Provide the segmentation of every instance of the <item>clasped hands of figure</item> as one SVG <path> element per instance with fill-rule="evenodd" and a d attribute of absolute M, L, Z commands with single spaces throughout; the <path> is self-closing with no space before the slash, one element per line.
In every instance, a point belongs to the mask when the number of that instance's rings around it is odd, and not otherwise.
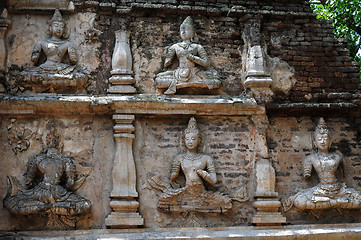
<path fill-rule="evenodd" d="M 185 49 L 186 57 L 187 59 L 193 62 L 195 61 L 197 57 L 194 55 L 190 53 L 186 50 Z"/>
<path fill-rule="evenodd" d="M 196 170 L 197 174 L 202 178 L 205 179 L 208 174 L 208 172 L 200 169 Z M 174 184 L 176 184 L 175 179 L 176 179 L 178 175 L 174 174 L 174 176 L 172 173 L 171 178 L 171 182 L 172 186 Z"/>

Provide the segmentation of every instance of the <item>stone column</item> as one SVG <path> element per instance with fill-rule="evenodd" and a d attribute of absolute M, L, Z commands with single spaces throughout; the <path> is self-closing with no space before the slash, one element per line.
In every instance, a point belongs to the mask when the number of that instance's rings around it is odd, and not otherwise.
<path fill-rule="evenodd" d="M 4 9 L 0 17 L 0 93 L 1 93 L 5 92 L 5 88 L 3 84 L 4 84 L 5 80 L 7 56 L 7 52 L 5 40 L 6 33 L 8 29 L 11 24 L 11 22 L 8 18 L 7 9 Z"/>
<path fill-rule="evenodd" d="M 110 228 L 127 228 L 139 226 L 144 224 L 144 220 L 137 211 L 139 204 L 137 200 L 138 194 L 136 188 L 136 172 L 132 148 L 133 139 L 135 139 L 133 122 L 136 116 L 132 115 L 120 115 L 113 115 L 113 119 L 116 123 L 114 127 L 114 137 L 116 146 L 112 172 L 113 188 L 110 197 L 111 199 L 110 206 L 112 210 L 111 214 L 105 219 L 105 225 Z"/>
<path fill-rule="evenodd" d="M 111 76 L 109 80 L 109 87 L 107 92 L 113 94 L 136 93 L 136 89 L 131 85 L 135 83 L 133 76 L 132 65 L 132 57 L 130 48 L 129 43 L 129 36 L 130 36 L 129 32 L 124 29 L 115 32 L 116 41 L 112 58 L 112 67 Z"/>
<path fill-rule="evenodd" d="M 257 115 L 252 117 L 253 124 L 255 125 L 256 131 L 255 141 L 256 163 L 256 168 L 255 166 L 256 174 L 255 173 L 256 180 L 256 184 L 255 201 L 253 205 L 257 210 L 256 215 L 252 218 L 252 223 L 258 225 L 278 225 L 286 222 L 286 218 L 282 216 L 279 210 L 281 203 L 278 199 L 278 194 L 275 190 L 276 179 L 275 175 L 275 171 L 270 162 L 269 157 L 266 139 L 266 131 L 269 124 L 268 119 L 266 115 Z"/>
<path fill-rule="evenodd" d="M 244 29 L 242 37 L 244 41 L 244 46 L 242 55 L 243 59 L 243 68 L 244 76 L 242 81 L 244 88 L 251 90 L 251 91 L 258 102 L 265 102 L 270 101 L 273 94 L 271 89 L 272 81 L 270 74 L 266 69 L 266 59 L 267 55 L 265 45 L 264 47 L 262 43 L 261 26 L 262 15 L 253 15 L 249 14 L 243 19 L 244 23 Z"/>

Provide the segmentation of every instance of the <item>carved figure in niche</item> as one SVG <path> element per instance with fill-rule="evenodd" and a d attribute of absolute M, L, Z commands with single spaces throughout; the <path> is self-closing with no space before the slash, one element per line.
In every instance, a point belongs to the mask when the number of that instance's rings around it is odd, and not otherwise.
<path fill-rule="evenodd" d="M 51 88 L 58 88 L 72 86 L 77 86 L 86 87 L 89 74 L 87 70 L 76 68 L 78 60 L 75 46 L 70 41 L 66 40 L 66 31 L 65 33 L 66 23 L 58 9 L 56 9 L 52 18 L 49 22 L 50 28 L 50 38 L 48 39 L 37 42 L 33 50 L 31 58 L 35 65 L 39 64 L 41 65 L 29 68 L 21 72 L 18 77 L 18 82 L 23 85 L 26 86 L 34 84 L 40 84 L 49 86 Z M 45 62 L 40 64 L 41 54 L 45 54 L 46 60 Z M 69 58 L 69 63 L 64 62 L 67 55 Z M 52 92 L 55 89 L 51 89 Z"/>
<path fill-rule="evenodd" d="M 180 154 L 176 156 L 173 162 L 171 170 L 171 178 L 172 185 L 177 185 L 174 180 L 179 176 L 181 169 L 184 174 L 186 182 L 183 188 L 174 189 L 159 176 L 154 177 L 148 182 L 156 189 L 160 190 L 164 193 L 161 197 L 158 204 L 158 209 L 169 212 L 198 212 L 219 213 L 226 212 L 232 208 L 231 199 L 223 194 L 218 192 L 207 192 L 203 182 L 207 182 L 213 185 L 217 183 L 214 163 L 211 157 L 205 154 L 197 152 L 197 147 L 201 140 L 199 130 L 196 125 L 196 120 L 192 117 L 189 121 L 188 127 L 184 130 L 184 141 L 187 149 L 185 153 Z"/>
<path fill-rule="evenodd" d="M 331 153 L 328 151 L 331 144 L 329 133 L 329 131 L 323 118 L 321 118 L 315 130 L 314 140 L 318 150 L 317 152 L 312 154 L 305 158 L 304 163 L 304 177 L 308 179 L 311 175 L 312 168 L 314 168 L 318 175 L 320 182 L 317 186 L 311 188 L 300 192 L 286 200 L 283 205 L 285 210 L 286 211 L 290 210 L 293 205 L 297 208 L 302 210 L 306 209 L 315 210 L 313 209 L 344 208 L 361 208 L 361 193 L 355 189 L 349 188 L 343 183 L 339 182 L 336 177 L 336 171 L 343 162 L 343 156 L 338 153 Z"/>
<path fill-rule="evenodd" d="M 164 68 L 171 67 L 174 58 L 176 55 L 179 61 L 179 66 L 175 69 L 160 73 L 155 77 L 157 88 L 169 88 L 163 93 L 166 94 L 171 95 L 176 93 L 176 89 L 188 87 L 205 88 L 213 89 L 221 87 L 216 70 L 205 70 L 201 68 L 208 68 L 209 62 L 208 57 L 206 52 L 202 46 L 194 41 L 196 36 L 194 31 L 193 20 L 188 16 L 180 26 L 180 35 L 183 41 L 172 45 L 167 52 L 164 64 Z"/>
<path fill-rule="evenodd" d="M 36 156 L 30 159 L 27 164 L 27 170 L 24 176 L 27 189 L 23 189 L 19 181 L 14 177 L 9 177 L 8 193 L 4 200 L 4 205 L 11 213 L 24 215 L 33 214 L 47 214 L 47 228 L 54 228 L 75 227 L 76 220 L 76 216 L 89 212 L 92 205 L 90 201 L 74 193 L 82 184 L 87 176 L 77 177 L 76 167 L 72 159 L 64 156 L 59 153 L 61 146 L 61 137 L 57 134 L 54 127 L 48 135 L 46 140 L 48 148 L 45 153 Z"/>

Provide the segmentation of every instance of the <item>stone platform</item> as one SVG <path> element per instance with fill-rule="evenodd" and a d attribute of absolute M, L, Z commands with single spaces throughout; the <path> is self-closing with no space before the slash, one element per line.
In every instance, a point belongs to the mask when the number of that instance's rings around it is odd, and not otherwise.
<path fill-rule="evenodd" d="M 327 240 L 334 240 L 339 239 L 346 240 L 356 240 L 361 239 L 361 224 L 327 224 L 323 225 L 300 225 L 272 227 L 254 227 L 250 226 L 246 227 L 230 227 L 208 228 L 163 228 L 155 229 L 149 228 L 128 230 L 128 229 L 81 230 L 67 231 L 48 231 L 38 232 L 34 231 L 12 232 L 0 232 L 0 239 L 6 240 L 15 239 L 27 240 L 34 239 L 70 240 L 82 240 L 97 239 L 101 240 L 132 239 L 242 239 L 263 240 L 278 239 Z"/>

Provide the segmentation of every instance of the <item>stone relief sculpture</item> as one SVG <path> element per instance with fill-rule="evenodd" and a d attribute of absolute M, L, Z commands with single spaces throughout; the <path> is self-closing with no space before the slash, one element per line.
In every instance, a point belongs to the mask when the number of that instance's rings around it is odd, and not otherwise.
<path fill-rule="evenodd" d="M 182 42 L 174 44 L 169 48 L 165 57 L 164 68 L 168 68 L 171 67 L 175 55 L 179 61 L 179 65 L 176 69 L 158 73 L 155 79 L 157 88 L 167 88 L 167 90 L 163 93 L 169 95 L 175 94 L 177 89 L 186 87 L 205 88 L 212 89 L 219 88 L 221 83 L 215 70 L 207 70 L 201 69 L 209 67 L 209 62 L 207 54 L 203 47 L 195 41 L 196 37 L 192 18 L 188 16 L 180 26 L 180 35 L 182 39 Z"/>
<path fill-rule="evenodd" d="M 67 34 L 65 30 L 66 24 L 58 8 L 49 22 L 50 28 L 50 38 L 44 40 L 38 41 L 34 47 L 31 58 L 31 60 L 35 65 L 40 64 L 40 65 L 26 69 L 20 73 L 17 79 L 19 84 L 25 87 L 31 87 L 37 91 L 44 91 L 48 90 L 52 92 L 59 90 L 61 91 L 65 88 L 70 87 L 75 87 L 83 89 L 87 86 L 90 73 L 86 70 L 82 69 L 76 67 L 78 60 L 75 46 L 70 41 L 66 40 Z M 46 60 L 43 64 L 40 60 L 43 53 L 45 54 Z M 70 63 L 65 63 L 64 58 L 68 55 Z"/>
<path fill-rule="evenodd" d="M 318 121 L 318 125 L 315 130 L 314 140 L 318 150 L 317 152 L 312 154 L 305 158 L 303 165 L 304 169 L 304 177 L 308 179 L 311 175 L 312 168 L 314 168 L 318 175 L 320 182 L 317 186 L 304 190 L 289 198 L 283 203 L 284 209 L 286 211 L 290 210 L 294 206 L 299 209 L 304 210 L 306 209 L 313 210 L 335 208 L 339 209 L 344 208 L 361 208 L 361 192 L 353 188 L 349 188 L 343 183 L 338 181 L 336 177 L 336 171 L 343 162 L 343 156 L 338 153 L 332 153 L 328 151 L 331 144 L 329 133 L 329 131 L 323 118 Z"/>
<path fill-rule="evenodd" d="M 4 84 L 6 80 L 5 76 L 7 72 L 7 47 L 5 43 L 7 29 L 11 26 L 12 22 L 8 19 L 8 14 L 7 9 L 3 9 L 3 10 L 0 16 L 0 93 L 6 92 L 5 91 L 5 89 Z"/>
<path fill-rule="evenodd" d="M 20 152 L 26 151 L 29 148 L 30 144 L 30 139 L 35 135 L 37 139 L 38 138 L 40 138 L 38 134 L 33 132 L 23 124 L 21 122 L 20 124 L 16 123 L 16 119 L 11 119 L 11 123 L 8 127 L 8 141 L 11 146 L 14 153 L 17 154 Z"/>
<path fill-rule="evenodd" d="M 47 215 L 47 228 L 60 228 L 75 227 L 76 220 L 78 215 L 86 213 L 90 211 L 92 205 L 90 201 L 74 193 L 82 184 L 85 180 L 87 175 L 79 177 L 77 173 L 75 164 L 73 160 L 60 154 L 61 144 L 61 137 L 57 134 L 54 127 L 48 135 L 46 140 L 48 148 L 45 153 L 36 156 L 30 159 L 27 164 L 27 170 L 23 177 L 25 177 L 26 189 L 22 187 L 19 181 L 14 177 L 9 177 L 8 192 L 4 200 L 4 205 L 11 213 L 24 215 L 35 214 L 43 214 Z"/>
<path fill-rule="evenodd" d="M 173 189 L 168 181 L 157 175 L 150 179 L 149 182 L 153 188 L 157 189 L 163 192 L 163 193 L 159 200 L 158 209 L 168 212 L 186 212 L 224 213 L 232 208 L 231 198 L 219 192 L 211 192 L 207 191 L 203 183 L 205 181 L 213 185 L 217 182 L 214 163 L 211 157 L 205 154 L 197 152 L 197 147 L 201 140 L 200 136 L 200 132 L 196 125 L 196 120 L 192 117 L 189 121 L 188 127 L 184 130 L 184 141 L 187 149 L 185 153 L 180 154 L 175 157 L 171 169 L 171 175 L 170 179 L 172 185 L 177 185 L 175 182 L 181 171 L 184 173 L 186 182 L 185 187 Z"/>

